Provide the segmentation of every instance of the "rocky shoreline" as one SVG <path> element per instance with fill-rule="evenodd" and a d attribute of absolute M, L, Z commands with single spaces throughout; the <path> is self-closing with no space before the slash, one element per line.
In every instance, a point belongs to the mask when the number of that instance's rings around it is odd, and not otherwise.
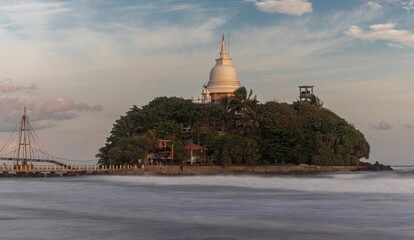
<path fill-rule="evenodd" d="M 361 162 L 360 160 L 359 165 L 360 166 L 364 166 L 369 171 L 379 171 L 390 170 L 394 170 L 388 165 L 384 165 L 377 162 L 379 161 L 377 161 L 373 164 L 366 162 Z"/>

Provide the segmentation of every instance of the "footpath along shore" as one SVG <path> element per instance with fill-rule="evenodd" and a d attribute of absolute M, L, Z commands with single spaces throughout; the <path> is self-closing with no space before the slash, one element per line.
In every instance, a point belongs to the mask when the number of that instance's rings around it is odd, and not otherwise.
<path fill-rule="evenodd" d="M 92 175 L 154 175 L 169 176 L 192 175 L 208 175 L 231 174 L 311 174 L 337 172 L 366 171 L 371 171 L 392 170 L 389 166 L 385 166 L 377 163 L 374 164 L 364 163 L 357 166 L 321 166 L 301 164 L 299 165 L 281 165 L 259 166 L 224 166 L 182 165 L 170 165 L 160 166 L 148 165 L 140 167 L 136 165 L 85 166 L 74 166 L 68 167 L 50 166 L 19 166 L 12 168 L 0 168 L 0 177 L 33 177 L 56 176 L 69 176 Z"/>

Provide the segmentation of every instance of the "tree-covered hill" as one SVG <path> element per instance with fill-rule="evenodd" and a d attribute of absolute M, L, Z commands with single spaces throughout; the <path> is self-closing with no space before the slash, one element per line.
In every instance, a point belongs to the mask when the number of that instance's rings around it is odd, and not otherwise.
<path fill-rule="evenodd" d="M 224 165 L 239 164 L 255 165 L 264 164 L 296 164 L 303 163 L 319 165 L 356 165 L 360 159 L 369 157 L 370 147 L 363 134 L 346 121 L 324 107 L 315 95 L 309 102 L 295 102 L 291 104 L 274 102 L 259 103 L 253 95 L 243 87 L 235 91 L 235 97 L 223 99 L 220 104 L 200 104 L 184 99 L 176 97 L 158 97 L 142 107 L 133 106 L 126 114 L 116 121 L 104 147 L 100 148 L 97 156 L 102 164 L 121 164 L 136 163 L 137 159 L 144 159 L 147 155 L 155 152 L 157 148 L 157 139 L 168 139 L 174 141 L 174 161 L 178 164 L 188 157 L 188 153 L 184 148 L 185 144 L 192 142 L 208 147 L 207 155 L 208 163 Z M 183 131 L 184 127 L 191 130 Z"/>

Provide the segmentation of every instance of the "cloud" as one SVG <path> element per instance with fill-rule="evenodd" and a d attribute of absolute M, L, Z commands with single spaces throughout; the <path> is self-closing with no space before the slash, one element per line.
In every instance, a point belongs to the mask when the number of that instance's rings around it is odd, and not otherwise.
<path fill-rule="evenodd" d="M 401 8 L 407 11 L 407 13 L 411 13 L 412 10 L 414 10 L 414 0 L 375 0 L 375 2 L 371 1 L 368 2 L 369 5 L 375 7 L 374 5 L 377 4 L 381 6 L 381 9 L 387 7 L 396 8 L 394 7 Z M 375 3 L 373 4 L 369 4 L 369 2 Z M 373 10 L 375 10 L 374 8 Z"/>
<path fill-rule="evenodd" d="M 31 2 L 29 2 L 14 4 L 8 5 L 4 4 L 0 5 L 0 9 L 1 11 L 12 12 L 25 12 L 23 13 L 30 12 L 48 12 L 55 11 L 64 5 L 66 3 L 58 2 L 53 2 L 47 3 L 35 1 Z"/>
<path fill-rule="evenodd" d="M 414 0 L 409 0 L 411 1 L 406 1 L 401 3 L 403 9 L 405 9 L 409 14 L 414 8 Z"/>
<path fill-rule="evenodd" d="M 39 34 L 40 29 L 45 29 L 47 25 L 50 25 L 54 22 L 51 19 L 53 15 L 58 15 L 71 10 L 65 2 L 45 2 L 37 1 L 11 2 L 11 0 L 9 4 L 0 4 L 0 16 L 3 16 L 3 21 L 0 17 L 0 24 L 4 27 L 12 27 L 10 28 L 22 34 L 25 34 L 30 37 L 33 37 L 34 33 Z M 29 32 L 35 28 L 37 32 Z"/>
<path fill-rule="evenodd" d="M 255 1 L 255 4 L 257 8 L 261 11 L 271 13 L 280 13 L 289 15 L 300 16 L 306 13 L 309 13 L 313 11 L 312 7 L 312 3 L 307 0 L 261 0 L 259 1 Z"/>
<path fill-rule="evenodd" d="M 36 1 L 28 2 L 6 5 L 0 5 L 0 11 L 10 16 L 17 16 L 22 17 L 27 14 L 32 17 L 35 16 L 45 16 L 58 13 L 65 12 L 70 10 L 66 5 L 66 3 L 62 2 L 52 2 L 48 3 Z M 29 17 L 21 18 L 21 19 L 29 20 Z M 18 20 L 19 18 L 11 18 Z"/>
<path fill-rule="evenodd" d="M 102 106 L 98 105 L 90 106 L 84 103 L 77 103 L 72 99 L 64 97 L 60 97 L 50 100 L 38 99 L 34 99 L 29 106 L 33 111 L 35 113 L 33 118 L 38 120 L 45 119 L 53 119 L 57 121 L 65 120 L 74 118 L 78 115 L 74 112 L 97 112 L 102 110 Z"/>
<path fill-rule="evenodd" d="M 379 4 L 375 2 L 369 1 L 367 4 L 372 10 L 377 11 L 381 10 L 382 8 L 383 7 Z"/>
<path fill-rule="evenodd" d="M 84 103 L 78 103 L 71 99 L 64 97 L 59 97 L 55 99 L 47 100 L 39 98 L 30 101 L 17 98 L 0 98 L 0 111 L 2 114 L 0 117 L 0 130 L 5 130 L 10 131 L 10 125 L 17 124 L 23 112 L 23 106 L 26 106 L 28 114 L 33 126 L 37 129 L 48 128 L 56 126 L 56 122 L 77 118 L 80 112 L 99 112 L 104 108 L 100 105 L 91 106 Z"/>
<path fill-rule="evenodd" d="M 34 84 L 32 84 L 28 86 L 16 86 L 11 79 L 6 79 L 4 80 L 0 80 L 0 93 L 6 94 L 7 93 L 14 93 L 18 92 L 29 93 L 33 93 L 36 89 L 37 91 L 37 86 Z"/>
<path fill-rule="evenodd" d="M 347 35 L 364 40 L 369 41 L 374 41 L 381 40 L 403 45 L 410 47 L 414 47 L 414 35 L 412 32 L 405 30 L 401 30 L 395 29 L 396 25 L 395 23 L 387 23 L 385 24 L 375 24 L 369 26 L 370 30 L 368 31 L 363 31 L 360 27 L 355 25 L 350 27 L 346 32 Z"/>
<path fill-rule="evenodd" d="M 54 121 L 50 120 L 45 120 L 44 118 L 44 120 L 34 121 L 32 124 L 32 125 L 36 131 L 37 130 L 48 128 L 51 128 L 57 126 L 57 125 Z"/>
<path fill-rule="evenodd" d="M 389 123 L 384 121 L 379 122 L 377 125 L 372 125 L 372 128 L 378 131 L 384 131 L 391 130 L 393 126 L 391 126 L 393 125 Z"/>
<path fill-rule="evenodd" d="M 214 35 L 214 31 L 225 23 L 227 19 L 220 17 L 214 17 L 201 22 L 193 23 L 187 26 L 178 26 L 163 25 L 152 28 L 142 27 L 133 27 L 126 25 L 113 25 L 113 31 L 120 31 L 122 34 L 129 33 L 130 39 L 134 44 L 135 47 L 149 49 L 159 49 L 187 47 L 200 44 L 201 43 L 207 43 Z"/>
<path fill-rule="evenodd" d="M 410 124 L 402 124 L 403 129 L 410 130 L 414 129 L 414 126 Z"/>
<path fill-rule="evenodd" d="M 408 123 L 404 123 L 399 120 L 391 124 L 391 123 L 384 121 L 382 121 L 375 125 L 371 125 L 372 128 L 378 131 L 385 131 L 393 129 L 401 130 L 406 131 L 410 131 L 414 129 L 414 127 L 413 125 Z"/>
<path fill-rule="evenodd" d="M 370 28 L 373 30 L 385 30 L 392 29 L 394 28 L 396 24 L 394 23 L 390 23 L 386 24 L 378 24 L 370 25 Z"/>
<path fill-rule="evenodd" d="M 196 10 L 198 9 L 194 7 L 194 4 L 187 4 L 170 2 L 172 3 L 169 5 L 162 5 L 152 2 L 148 2 L 145 4 L 141 4 L 138 6 L 133 6 L 135 5 L 125 7 L 125 10 L 139 11 L 141 13 L 148 14 L 171 13 L 169 12 L 185 11 L 189 10 L 190 11 Z"/>

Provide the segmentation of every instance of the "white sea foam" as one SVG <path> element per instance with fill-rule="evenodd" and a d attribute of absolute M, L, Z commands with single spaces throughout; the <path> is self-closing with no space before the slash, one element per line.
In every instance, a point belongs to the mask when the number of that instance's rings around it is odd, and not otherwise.
<path fill-rule="evenodd" d="M 100 180 L 120 182 L 127 184 L 182 185 L 182 186 L 191 185 L 207 186 L 240 187 L 264 189 L 275 189 L 299 191 L 334 192 L 376 193 L 414 193 L 414 173 L 409 173 L 402 177 L 397 172 L 379 172 L 377 173 L 365 172 L 363 173 L 327 174 L 304 176 L 263 176 L 233 175 L 203 176 L 183 176 L 175 177 L 153 176 L 118 176 L 102 177 Z"/>

